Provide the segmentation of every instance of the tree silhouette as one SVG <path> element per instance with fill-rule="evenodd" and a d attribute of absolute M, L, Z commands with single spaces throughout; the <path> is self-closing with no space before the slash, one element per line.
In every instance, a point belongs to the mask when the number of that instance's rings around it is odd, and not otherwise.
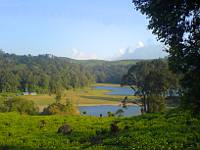
<path fill-rule="evenodd" d="M 186 98 L 186 102 L 187 106 L 191 107 L 191 105 L 194 109 L 199 111 L 200 101 L 200 91 L 199 93 L 200 85 L 200 0 L 133 0 L 133 2 L 137 10 L 138 10 L 143 14 L 147 15 L 149 22 L 148 28 L 153 31 L 151 32 L 157 35 L 158 40 L 162 41 L 168 47 L 166 50 L 169 54 L 169 60 L 170 68 L 174 71 L 178 73 L 183 73 L 184 75 L 182 81 L 182 85 L 184 89 L 184 94 Z"/>

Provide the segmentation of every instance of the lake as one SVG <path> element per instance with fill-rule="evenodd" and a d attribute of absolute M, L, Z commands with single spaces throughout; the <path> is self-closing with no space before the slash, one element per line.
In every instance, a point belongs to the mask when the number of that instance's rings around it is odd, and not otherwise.
<path fill-rule="evenodd" d="M 140 107 L 138 106 L 126 106 L 126 108 L 120 107 L 122 106 L 105 105 L 101 105 L 99 106 L 80 106 L 79 109 L 81 113 L 86 112 L 86 114 L 84 115 L 91 116 L 100 116 L 101 113 L 103 117 L 104 116 L 108 116 L 108 114 L 106 113 L 110 112 L 114 113 L 118 110 L 121 109 L 125 112 L 123 112 L 123 116 L 135 116 L 140 115 Z M 131 88 L 127 87 L 123 87 L 107 86 L 96 86 L 93 88 L 100 90 L 107 90 L 111 91 L 106 93 L 106 94 L 111 95 L 121 95 L 126 96 L 133 95 L 134 93 L 134 92 Z"/>
<path fill-rule="evenodd" d="M 110 112 L 115 113 L 117 110 L 122 109 L 124 111 L 123 116 L 127 116 L 127 117 L 140 115 L 140 107 L 138 106 L 126 106 L 126 108 L 124 108 L 120 106 L 113 106 L 109 105 L 103 106 L 104 105 L 100 106 L 102 105 L 98 106 L 80 106 L 79 109 L 81 113 L 86 112 L 86 115 L 89 116 L 100 116 L 101 113 L 103 117 L 104 116 L 108 116 L 107 112 Z"/>
<path fill-rule="evenodd" d="M 97 86 L 94 88 L 101 90 L 107 90 L 112 91 L 105 94 L 112 95 L 124 95 L 125 96 L 134 95 L 134 92 L 131 88 L 127 87 L 121 87 L 107 86 Z"/>

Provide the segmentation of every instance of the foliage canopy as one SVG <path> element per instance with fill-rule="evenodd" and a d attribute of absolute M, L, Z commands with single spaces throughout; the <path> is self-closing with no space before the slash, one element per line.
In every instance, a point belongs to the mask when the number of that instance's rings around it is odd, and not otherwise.
<path fill-rule="evenodd" d="M 167 62 L 163 60 L 155 60 L 151 61 L 145 61 L 139 62 L 134 65 L 129 69 L 128 73 L 123 76 L 121 84 L 122 86 L 127 85 L 128 85 L 134 90 L 136 95 L 138 95 L 142 96 L 142 98 L 144 106 L 144 111 L 151 112 L 161 111 L 164 107 L 165 102 L 164 101 L 165 98 L 170 90 L 173 91 L 177 90 L 178 86 L 178 78 L 176 75 L 169 71 Z"/>
<path fill-rule="evenodd" d="M 169 54 L 169 61 L 170 67 L 173 71 L 183 73 L 184 77 L 182 81 L 182 87 L 183 85 L 185 95 L 187 100 L 186 103 L 198 110 L 200 105 L 200 91 L 199 93 L 200 85 L 200 0 L 132 0 L 137 10 L 141 11 L 141 13 L 146 15 L 149 20 L 148 28 L 152 30 L 153 34 L 156 34 L 159 40 L 165 43 L 168 48 L 166 49 Z"/>

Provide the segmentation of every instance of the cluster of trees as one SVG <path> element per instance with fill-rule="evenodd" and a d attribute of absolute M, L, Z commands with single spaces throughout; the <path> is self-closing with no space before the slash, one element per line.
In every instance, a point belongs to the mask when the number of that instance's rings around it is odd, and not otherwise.
<path fill-rule="evenodd" d="M 139 60 L 129 60 L 113 61 L 95 60 L 70 60 L 74 63 L 81 64 L 88 68 L 88 70 L 94 75 L 96 83 L 115 83 L 119 84 L 122 77 L 128 70 L 130 67 L 138 61 L 141 61 Z"/>
<path fill-rule="evenodd" d="M 146 15 L 149 20 L 148 28 L 152 30 L 153 34 L 156 34 L 158 39 L 159 40 L 164 43 L 167 47 L 166 51 L 169 53 L 169 63 L 170 69 L 174 72 L 183 74 L 183 77 L 181 81 L 184 97 L 183 97 L 185 105 L 186 106 L 193 109 L 195 112 L 199 112 L 200 102 L 200 91 L 199 93 L 200 85 L 200 0 L 132 0 L 137 10 Z"/>
<path fill-rule="evenodd" d="M 91 73 L 94 74 L 95 78 L 97 83 L 114 83 L 119 84 L 122 77 L 128 70 L 131 66 L 132 65 L 112 65 L 106 64 L 108 65 L 98 65 L 90 68 Z"/>
<path fill-rule="evenodd" d="M 170 71 L 168 66 L 167 61 L 159 59 L 157 60 L 147 61 L 143 61 L 139 62 L 134 65 L 129 69 L 127 74 L 124 75 L 121 82 L 121 86 L 130 86 L 135 92 L 135 94 L 141 96 L 145 112 L 156 112 L 161 111 L 164 109 L 165 105 L 165 99 L 169 96 L 173 96 L 179 94 L 176 92 L 180 89 L 179 88 L 178 76 Z"/>
<path fill-rule="evenodd" d="M 87 86 L 95 81 L 94 76 L 83 66 L 78 64 L 70 63 L 67 59 L 56 57 L 51 55 L 27 56 L 19 56 L 12 54 L 7 54 L 0 50 L 0 92 L 16 92 L 20 91 L 23 92 L 28 91 L 26 92 L 53 93 L 60 93 L 64 89 L 77 88 Z"/>
<path fill-rule="evenodd" d="M 116 61 L 112 62 L 99 60 L 88 60 L 84 61 L 74 60 L 62 57 L 56 57 L 48 54 L 44 55 L 34 56 L 29 55 L 27 56 L 20 56 L 12 54 L 7 54 L 0 50 L 0 92 L 23 92 L 27 91 L 31 92 L 48 93 L 58 93 L 63 89 L 77 88 L 87 86 L 94 82 L 101 83 L 120 83 L 121 78 L 136 61 L 127 61 Z"/>

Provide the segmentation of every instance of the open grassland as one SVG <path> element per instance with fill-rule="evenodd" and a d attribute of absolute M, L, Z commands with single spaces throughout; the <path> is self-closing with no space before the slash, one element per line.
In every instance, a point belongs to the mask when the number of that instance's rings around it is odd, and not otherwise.
<path fill-rule="evenodd" d="M 62 98 L 61 103 L 65 103 L 66 99 L 70 100 L 76 105 L 82 106 L 87 105 L 114 105 L 119 104 L 120 101 L 124 99 L 124 96 L 116 95 L 107 95 L 106 93 L 110 91 L 104 90 L 97 90 L 93 87 L 96 86 L 118 86 L 120 85 L 110 84 L 96 84 L 91 87 L 89 87 L 81 89 L 72 90 L 68 90 L 64 92 Z M 40 109 L 41 110 L 46 106 L 55 102 L 55 95 L 41 94 L 37 94 L 39 95 L 31 96 L 33 95 L 21 96 L 21 97 L 34 102 Z M 128 100 L 129 98 L 131 100 L 137 98 L 134 96 L 128 96 Z"/>
<path fill-rule="evenodd" d="M 190 113 L 182 112 L 168 112 L 170 113 L 158 114 L 149 114 L 147 115 L 129 118 L 125 118 L 103 117 L 103 118 L 83 116 L 21 116 L 15 113 L 0 113 L 0 149 L 13 150 L 49 150 L 54 149 L 58 150 L 62 149 L 69 150 L 81 150 L 85 149 L 90 150 L 129 150 L 133 149 L 150 150 L 155 149 L 159 150 L 162 149 L 169 150 L 167 149 L 176 150 L 187 149 L 196 150 L 200 149 L 200 120 L 191 116 Z M 65 123 L 69 124 L 73 130 L 69 135 L 63 135 L 57 133 L 58 128 Z M 114 121 L 118 121 L 117 125 L 119 128 L 119 132 L 112 134 L 110 130 L 110 124 Z"/>

